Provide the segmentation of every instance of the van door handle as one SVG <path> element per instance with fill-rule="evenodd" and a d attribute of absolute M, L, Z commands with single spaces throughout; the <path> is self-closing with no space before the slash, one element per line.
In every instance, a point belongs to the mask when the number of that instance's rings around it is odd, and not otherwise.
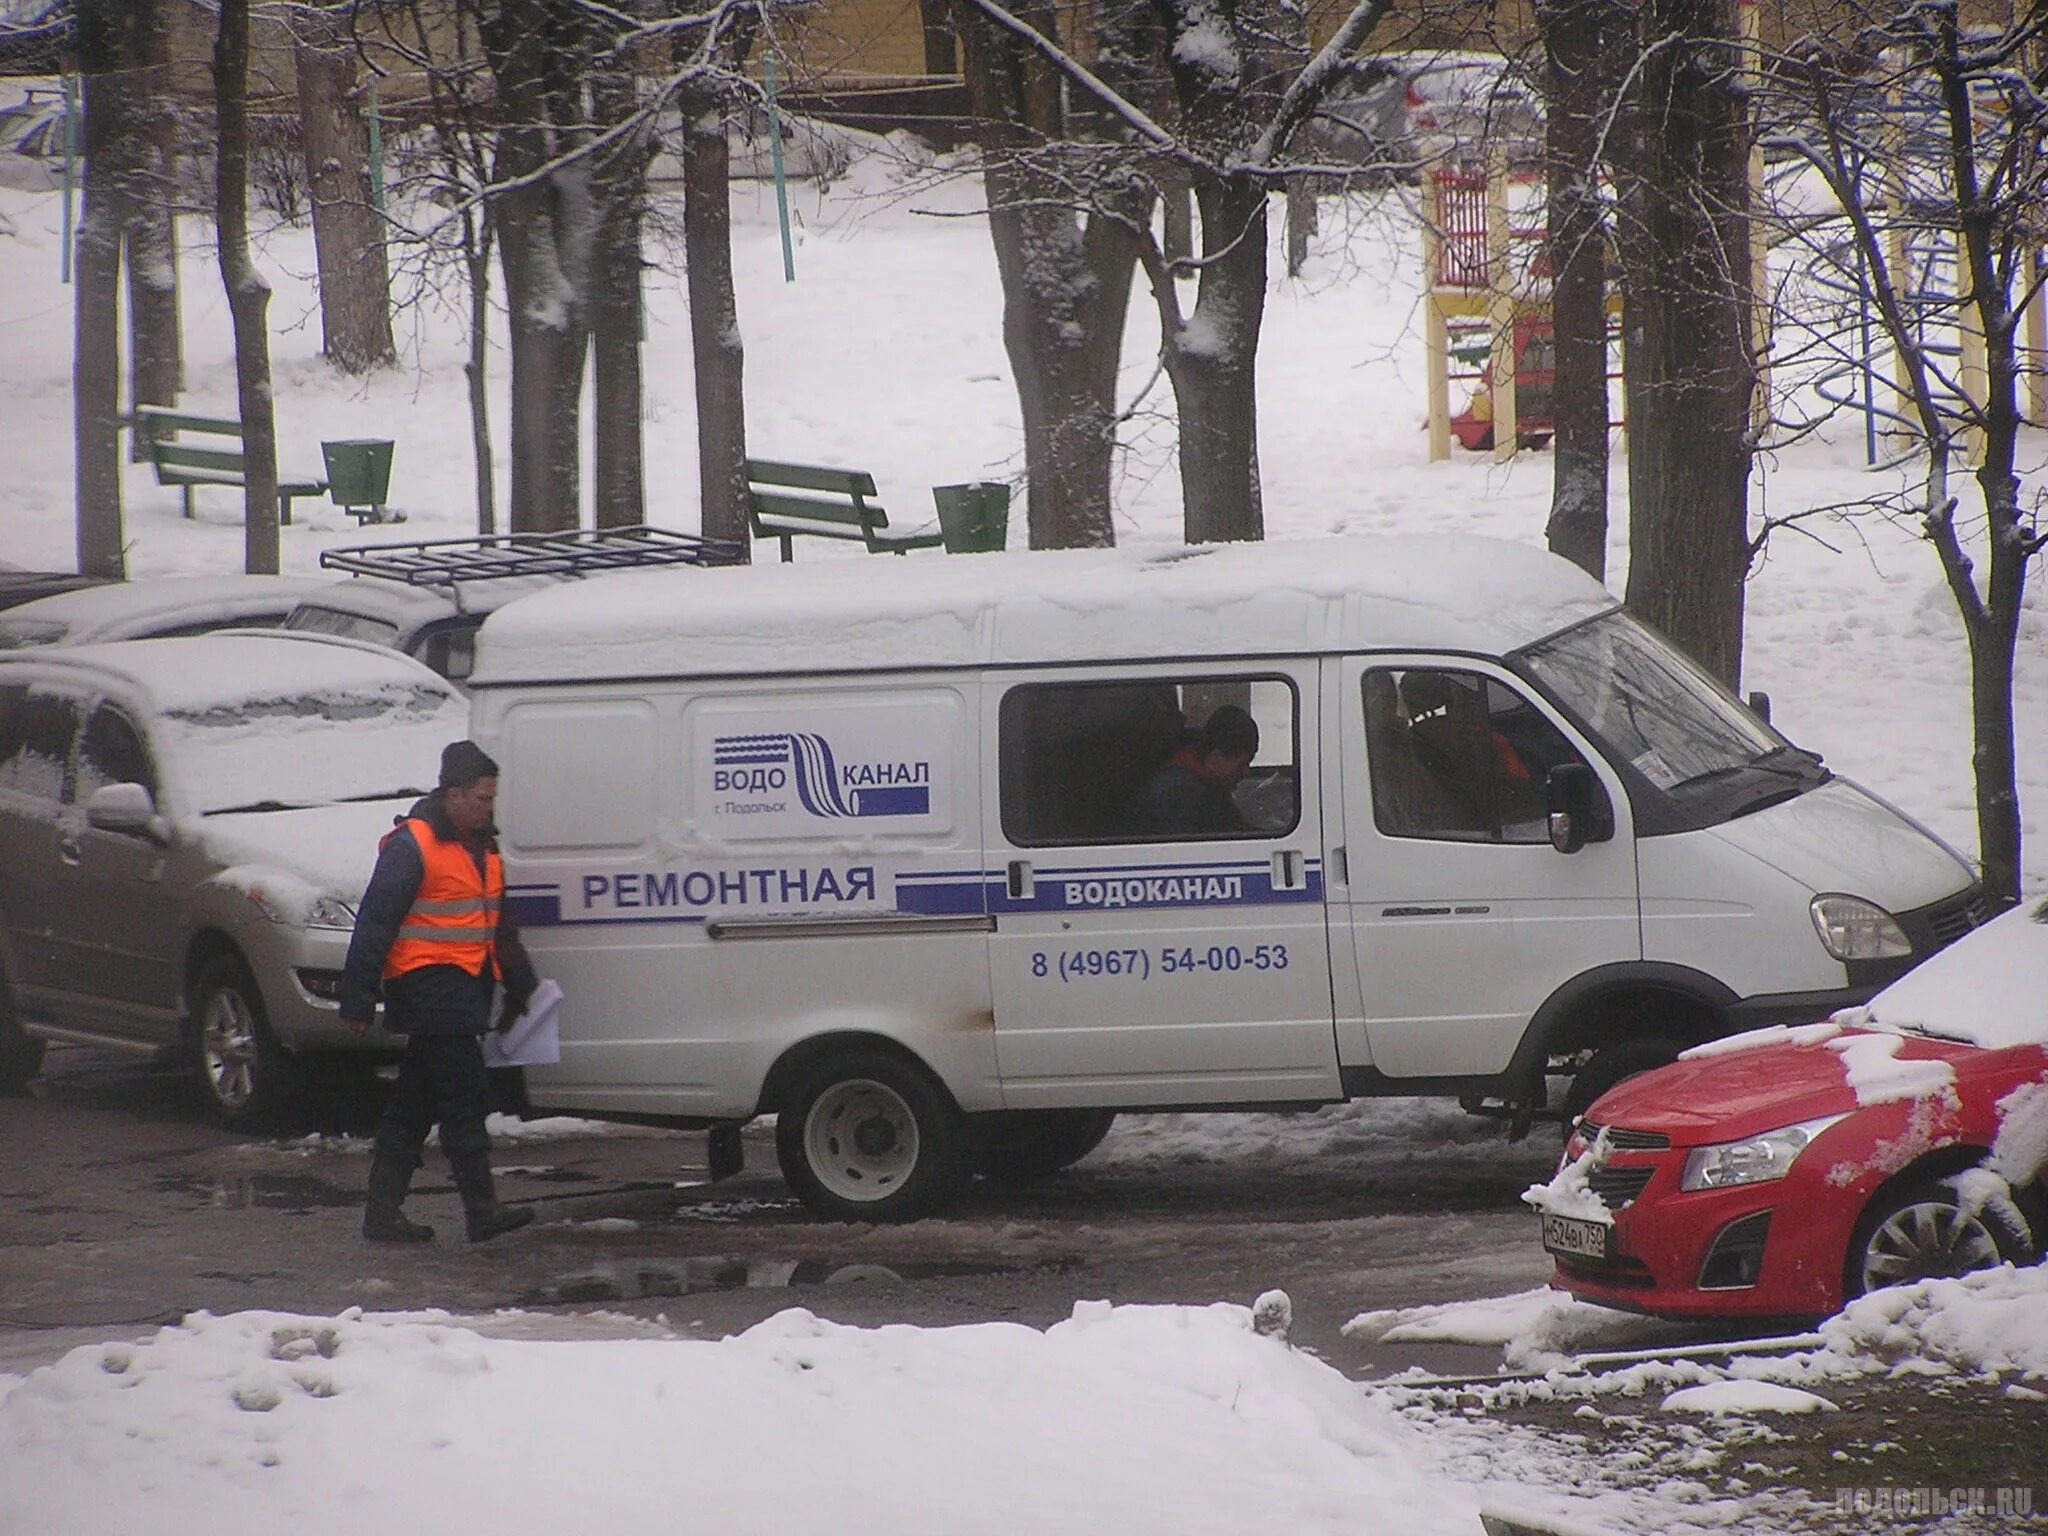
<path fill-rule="evenodd" d="M 1273 852 L 1271 864 L 1271 885 L 1274 890 L 1299 890 L 1305 888 L 1304 857 L 1299 849 L 1281 849 Z"/>
<path fill-rule="evenodd" d="M 1008 897 L 1013 900 L 1026 900 L 1034 895 L 1035 882 L 1032 866 L 1029 860 L 1012 860 L 1007 867 L 1006 888 Z"/>

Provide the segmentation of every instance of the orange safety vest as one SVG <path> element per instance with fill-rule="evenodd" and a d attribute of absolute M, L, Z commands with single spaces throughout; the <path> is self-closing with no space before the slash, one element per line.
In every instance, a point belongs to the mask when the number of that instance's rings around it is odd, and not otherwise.
<path fill-rule="evenodd" d="M 406 822 L 419 847 L 425 867 L 420 888 L 387 955 L 382 974 L 386 980 L 429 966 L 453 965 L 479 977 L 495 964 L 495 936 L 504 890 L 503 862 L 495 851 L 486 853 L 484 870 L 480 875 L 473 855 L 459 840 L 441 840 L 427 821 L 416 817 Z"/>

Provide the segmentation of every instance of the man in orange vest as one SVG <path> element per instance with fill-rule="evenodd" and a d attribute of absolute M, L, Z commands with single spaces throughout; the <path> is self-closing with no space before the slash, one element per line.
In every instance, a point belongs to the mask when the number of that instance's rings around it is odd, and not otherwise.
<path fill-rule="evenodd" d="M 528 1224 L 532 1210 L 503 1206 L 495 1198 L 486 1127 L 490 1083 L 481 1048 L 495 985 L 502 978 L 507 996 L 500 1025 L 521 1012 L 537 981 L 503 904 L 504 876 L 493 824 L 498 768 L 473 741 L 451 743 L 442 754 L 438 789 L 415 805 L 382 840 L 377 863 L 358 910 L 341 989 L 341 1021 L 356 1034 L 367 1032 L 381 992 L 387 1029 L 406 1036 L 407 1048 L 375 1142 L 362 1234 L 371 1241 L 425 1242 L 433 1229 L 405 1218 L 401 1209 L 430 1129 L 439 1121 L 443 1148 L 464 1205 L 468 1240 L 481 1242 Z"/>

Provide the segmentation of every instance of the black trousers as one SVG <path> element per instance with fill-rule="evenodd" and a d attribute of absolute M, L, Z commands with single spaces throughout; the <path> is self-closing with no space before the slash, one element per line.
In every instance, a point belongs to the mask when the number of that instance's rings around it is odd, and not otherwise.
<path fill-rule="evenodd" d="M 374 1144 L 377 1153 L 417 1169 L 426 1138 L 437 1121 L 440 1125 L 443 1149 L 452 1163 L 468 1156 L 488 1154 L 489 1142 L 484 1122 L 490 1104 L 490 1082 L 478 1036 L 465 1034 L 411 1034 Z"/>

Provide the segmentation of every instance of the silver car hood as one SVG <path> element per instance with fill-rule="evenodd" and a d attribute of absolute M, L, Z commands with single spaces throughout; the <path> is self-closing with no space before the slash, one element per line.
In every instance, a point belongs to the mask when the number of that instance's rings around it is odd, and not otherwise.
<path fill-rule="evenodd" d="M 271 880 L 280 890 L 295 883 L 306 887 L 308 896 L 335 896 L 353 905 L 360 899 L 376 861 L 380 841 L 416 801 L 413 795 L 397 798 L 277 811 L 219 814 L 186 820 L 180 831 L 195 840 L 207 862 L 231 880 Z"/>

